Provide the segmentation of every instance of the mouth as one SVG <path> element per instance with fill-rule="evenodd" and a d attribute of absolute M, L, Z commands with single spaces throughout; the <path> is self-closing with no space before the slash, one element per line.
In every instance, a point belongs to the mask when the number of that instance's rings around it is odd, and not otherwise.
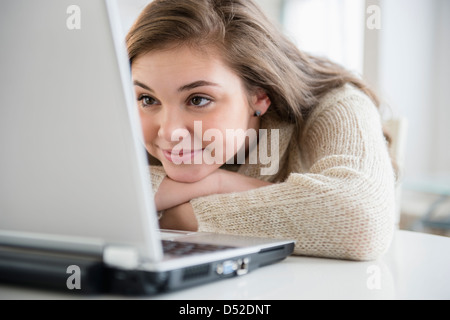
<path fill-rule="evenodd" d="M 193 163 L 193 159 L 198 155 L 202 153 L 204 149 L 192 150 L 186 150 L 182 149 L 178 150 L 172 149 L 165 149 L 167 150 L 162 150 L 164 157 L 170 162 L 177 164 L 189 164 Z"/>

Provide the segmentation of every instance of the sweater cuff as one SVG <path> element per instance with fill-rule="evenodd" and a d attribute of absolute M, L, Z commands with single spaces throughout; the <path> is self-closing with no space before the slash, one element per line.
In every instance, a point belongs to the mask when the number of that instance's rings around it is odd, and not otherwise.
<path fill-rule="evenodd" d="M 194 214 L 197 220 L 198 226 L 198 232 L 217 232 L 216 228 L 212 227 L 215 225 L 214 221 L 214 217 L 208 214 L 209 210 L 208 205 L 211 205 L 211 202 L 206 201 L 202 198 L 191 199 L 190 203 L 193 209 Z"/>
<path fill-rule="evenodd" d="M 190 202 L 191 205 L 198 224 L 198 232 L 228 233 L 232 233 L 232 230 L 237 229 L 235 223 L 240 224 L 240 222 L 235 219 L 227 220 L 223 215 L 224 211 L 220 212 L 224 208 L 226 208 L 226 212 L 232 215 L 239 212 L 239 216 L 243 210 L 243 206 L 237 206 L 238 201 L 235 198 L 236 194 L 216 194 L 193 199 Z M 224 230 L 224 223 L 228 226 L 227 231 Z M 231 223 L 231 226 L 227 225 Z"/>
<path fill-rule="evenodd" d="M 150 166 L 150 170 L 152 187 L 153 193 L 155 194 L 159 188 L 160 185 L 166 176 L 166 174 L 163 167 L 161 166 Z"/>

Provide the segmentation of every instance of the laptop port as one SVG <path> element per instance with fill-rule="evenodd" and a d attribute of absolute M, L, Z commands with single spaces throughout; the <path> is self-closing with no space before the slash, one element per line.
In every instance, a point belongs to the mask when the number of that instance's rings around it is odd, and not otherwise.
<path fill-rule="evenodd" d="M 216 270 L 217 274 L 222 275 L 228 275 L 233 273 L 238 269 L 238 265 L 237 262 L 229 260 L 222 263 L 219 263 L 216 268 Z"/>
<path fill-rule="evenodd" d="M 236 272 L 237 275 L 243 275 L 248 273 L 249 271 L 249 267 L 250 259 L 248 258 L 244 258 L 240 259 L 236 260 L 238 261 L 228 260 L 221 263 L 217 264 L 216 269 L 216 273 L 220 275 L 228 275 L 232 274 Z"/>
<path fill-rule="evenodd" d="M 244 259 L 239 259 L 237 262 L 238 265 L 237 270 L 237 275 L 243 275 L 248 273 L 249 269 L 249 265 L 250 259 L 248 258 L 242 258 Z"/>

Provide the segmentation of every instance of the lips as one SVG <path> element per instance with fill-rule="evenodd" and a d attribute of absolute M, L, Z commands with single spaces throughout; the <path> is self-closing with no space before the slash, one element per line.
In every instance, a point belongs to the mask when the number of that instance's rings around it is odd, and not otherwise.
<path fill-rule="evenodd" d="M 189 164 L 193 163 L 193 160 L 195 156 L 203 152 L 203 149 L 193 150 L 185 150 L 165 149 L 167 150 L 162 150 L 163 154 L 167 160 L 173 163 L 178 164 L 184 163 L 185 164 Z"/>

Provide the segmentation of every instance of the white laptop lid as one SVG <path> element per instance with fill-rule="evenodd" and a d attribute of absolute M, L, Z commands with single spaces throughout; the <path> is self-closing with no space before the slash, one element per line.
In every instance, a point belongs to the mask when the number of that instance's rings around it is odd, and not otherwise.
<path fill-rule="evenodd" d="M 114 2 L 107 0 L 8 0 L 1 3 L 0 24 L 0 230 L 18 231 L 98 238 L 108 243 L 136 245 L 144 257 L 153 260 L 161 259 L 162 253 L 157 231 L 157 224 L 144 149 L 140 143 L 141 135 L 124 43 L 124 37 Z"/>

